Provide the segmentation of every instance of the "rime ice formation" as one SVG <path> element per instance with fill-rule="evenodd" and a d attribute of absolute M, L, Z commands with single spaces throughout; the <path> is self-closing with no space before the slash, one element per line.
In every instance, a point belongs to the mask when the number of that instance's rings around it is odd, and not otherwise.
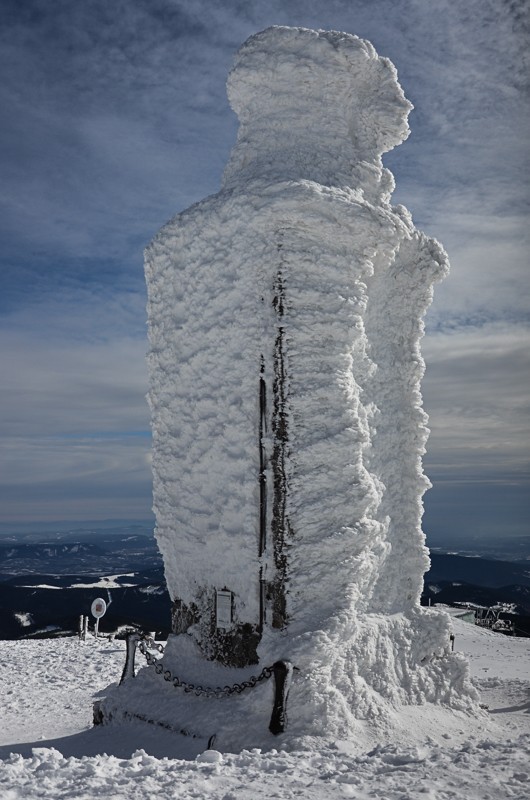
<path fill-rule="evenodd" d="M 390 705 L 436 702 L 461 709 L 472 708 L 474 697 L 463 660 L 448 653 L 449 623 L 445 615 L 419 607 L 422 578 L 429 562 L 421 529 L 422 495 L 428 485 L 420 464 L 428 432 L 419 389 L 424 367 L 419 345 L 433 284 L 444 276 L 448 264 L 441 245 L 416 230 L 406 209 L 389 205 L 394 183 L 380 156 L 407 138 L 410 103 L 405 99 L 392 63 L 378 56 L 371 44 L 349 34 L 275 27 L 251 37 L 241 48 L 228 81 L 229 100 L 241 124 L 220 192 L 178 215 L 159 232 L 147 251 L 150 392 L 156 532 L 173 601 L 173 635 L 164 662 L 190 682 L 197 675 L 221 685 L 234 681 L 225 675 L 248 675 L 283 657 L 300 667 L 290 693 L 290 736 L 351 735 L 363 720 L 383 719 Z M 184 725 L 216 724 L 230 747 L 240 742 L 228 711 L 212 711 L 212 700 L 173 700 Z M 270 689 L 261 687 L 228 702 L 248 709 L 249 720 L 267 714 Z"/>

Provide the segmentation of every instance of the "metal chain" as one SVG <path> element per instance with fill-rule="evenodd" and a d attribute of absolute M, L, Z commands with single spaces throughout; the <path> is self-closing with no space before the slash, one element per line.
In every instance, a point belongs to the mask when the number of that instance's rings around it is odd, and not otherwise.
<path fill-rule="evenodd" d="M 239 694 L 248 688 L 253 688 L 259 683 L 270 678 L 273 673 L 273 667 L 265 667 L 258 676 L 252 676 L 247 680 L 229 686 L 210 688 L 184 681 L 173 675 L 169 669 L 165 669 L 161 659 L 157 658 L 150 653 L 148 648 L 155 649 L 163 655 L 166 649 L 160 644 L 155 642 L 152 637 L 144 636 L 138 646 L 140 651 L 145 657 L 148 665 L 153 665 L 157 674 L 162 675 L 167 682 L 171 682 L 175 688 L 183 688 L 186 693 L 192 693 L 197 696 L 215 697 L 218 698 L 235 694 Z"/>

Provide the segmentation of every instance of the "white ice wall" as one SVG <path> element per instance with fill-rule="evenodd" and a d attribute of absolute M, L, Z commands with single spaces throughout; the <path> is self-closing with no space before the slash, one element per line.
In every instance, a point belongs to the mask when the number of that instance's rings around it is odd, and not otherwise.
<path fill-rule="evenodd" d="M 203 587 L 228 587 L 237 593 L 238 615 L 243 622 L 257 619 L 257 584 L 256 503 L 258 460 L 256 426 L 259 371 L 259 323 L 255 285 L 256 277 L 247 253 L 248 239 L 241 234 L 242 203 L 224 205 L 215 197 L 180 216 L 161 232 L 147 253 L 151 352 L 148 359 L 152 382 L 149 397 L 153 420 L 154 505 L 157 519 L 156 535 L 164 558 L 166 578 L 171 595 L 191 604 Z"/>

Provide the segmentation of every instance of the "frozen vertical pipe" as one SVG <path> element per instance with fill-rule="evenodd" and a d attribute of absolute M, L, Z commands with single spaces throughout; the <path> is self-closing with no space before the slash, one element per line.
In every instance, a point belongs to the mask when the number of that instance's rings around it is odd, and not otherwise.
<path fill-rule="evenodd" d="M 179 214 L 160 231 L 146 252 L 150 349 L 149 359 L 156 531 L 172 600 L 174 642 L 194 640 L 198 657 L 234 667 L 286 659 L 317 669 L 304 688 L 307 703 L 332 704 L 329 674 L 334 671 L 348 705 L 359 714 L 378 696 L 415 699 L 418 684 L 405 676 L 447 641 L 447 619 L 419 608 L 422 578 L 428 562 L 421 526 L 422 496 L 428 484 L 420 465 L 428 432 L 420 394 L 422 318 L 432 298 L 432 285 L 444 276 L 448 264 L 442 247 L 416 230 L 406 209 L 390 205 L 394 178 L 382 164 L 381 155 L 407 138 L 410 104 L 403 95 L 394 67 L 367 42 L 349 34 L 276 27 L 251 37 L 240 49 L 228 80 L 228 96 L 241 124 L 220 192 Z M 466 694 L 449 679 L 436 695 L 446 699 Z M 435 692 L 426 666 L 421 696 Z M 373 667 L 378 654 L 389 658 L 381 673 Z"/>

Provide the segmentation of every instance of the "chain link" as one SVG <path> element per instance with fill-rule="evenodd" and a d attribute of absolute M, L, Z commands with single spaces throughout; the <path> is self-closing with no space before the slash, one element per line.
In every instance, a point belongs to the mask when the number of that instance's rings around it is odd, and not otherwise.
<path fill-rule="evenodd" d="M 252 676 L 247 680 L 228 686 L 211 688 L 181 680 L 162 664 L 162 659 L 156 658 L 148 649 L 156 650 L 163 655 L 166 649 L 151 637 L 143 636 L 138 646 L 139 650 L 145 657 L 148 665 L 153 666 L 157 674 L 162 675 L 167 682 L 171 682 L 175 688 L 183 688 L 185 693 L 192 693 L 196 696 L 219 697 L 242 693 L 245 689 L 253 688 L 259 683 L 270 678 L 273 673 L 273 667 L 265 667 L 258 676 Z"/>

